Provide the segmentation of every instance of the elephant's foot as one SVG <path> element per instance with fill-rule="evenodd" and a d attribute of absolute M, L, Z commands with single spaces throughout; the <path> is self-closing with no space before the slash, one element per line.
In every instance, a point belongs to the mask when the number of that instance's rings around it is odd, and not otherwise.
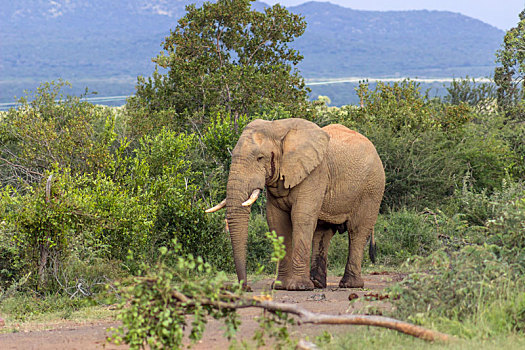
<path fill-rule="evenodd" d="M 327 286 L 326 277 L 326 273 L 323 273 L 317 270 L 312 270 L 310 274 L 310 279 L 316 288 L 326 288 Z"/>
<path fill-rule="evenodd" d="M 278 280 L 277 280 L 273 282 L 272 281 L 271 289 L 278 290 L 286 290 L 282 281 Z"/>
<path fill-rule="evenodd" d="M 245 292 L 253 292 L 252 288 L 248 285 L 247 284 L 243 284 L 242 286 L 242 290 Z"/>
<path fill-rule="evenodd" d="M 364 281 L 361 276 L 348 276 L 345 274 L 341 280 L 339 284 L 340 289 L 341 288 L 360 288 L 364 287 Z"/>
<path fill-rule="evenodd" d="M 314 283 L 308 278 L 294 278 L 289 280 L 283 284 L 284 288 L 284 289 L 292 291 L 313 290 L 314 288 Z"/>

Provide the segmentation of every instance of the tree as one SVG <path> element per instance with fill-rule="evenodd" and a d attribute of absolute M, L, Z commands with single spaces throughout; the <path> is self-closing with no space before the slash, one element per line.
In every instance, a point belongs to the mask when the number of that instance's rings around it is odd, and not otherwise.
<path fill-rule="evenodd" d="M 507 113 L 513 119 L 522 119 L 525 115 L 525 108 L 522 104 L 524 91 L 523 87 L 525 76 L 525 9 L 519 15 L 520 20 L 517 26 L 508 30 L 505 36 L 502 49 L 497 52 L 497 61 L 501 66 L 496 67 L 494 77 L 495 82 L 498 87 L 497 92 L 498 102 L 499 106 L 505 109 Z"/>
<path fill-rule="evenodd" d="M 234 116 L 235 121 L 240 114 L 259 112 L 266 107 L 279 104 L 299 117 L 307 108 L 307 91 L 303 79 L 294 68 L 303 57 L 288 45 L 297 37 L 303 34 L 306 26 L 303 18 L 289 12 L 279 5 L 267 8 L 261 13 L 250 8 L 252 0 L 219 0 L 215 3 L 205 2 L 201 8 L 190 5 L 186 7 L 187 12 L 163 43 L 163 50 L 153 61 L 158 65 L 152 77 L 145 79 L 140 77 L 137 86 L 136 98 L 130 101 L 132 106 L 142 107 L 142 112 L 155 114 L 163 110 L 170 110 L 184 119 L 199 113 L 203 116 L 216 112 L 226 112 Z M 164 75 L 159 68 L 168 70 Z"/>

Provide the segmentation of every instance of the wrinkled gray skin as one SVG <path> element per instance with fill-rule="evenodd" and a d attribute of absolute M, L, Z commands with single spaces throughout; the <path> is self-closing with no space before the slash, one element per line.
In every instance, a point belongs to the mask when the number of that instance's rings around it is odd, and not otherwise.
<path fill-rule="evenodd" d="M 278 281 L 282 282 L 275 287 L 290 290 L 308 290 L 326 287 L 326 261 L 330 240 L 336 231 L 349 231 L 349 252 L 344 275 L 340 283 L 340 287 L 363 287 L 364 283 L 361 274 L 363 251 L 368 238 L 373 232 L 384 190 L 385 178 L 382 164 L 374 146 L 366 137 L 341 125 L 335 124 L 320 128 L 315 124 L 302 119 L 286 119 L 273 121 L 254 120 L 245 128 L 232 154 L 232 160 L 227 187 L 226 209 L 237 275 L 246 285 L 246 254 L 250 208 L 241 205 L 255 189 L 267 188 L 267 217 L 269 229 L 284 237 L 286 255 L 279 265 Z"/>

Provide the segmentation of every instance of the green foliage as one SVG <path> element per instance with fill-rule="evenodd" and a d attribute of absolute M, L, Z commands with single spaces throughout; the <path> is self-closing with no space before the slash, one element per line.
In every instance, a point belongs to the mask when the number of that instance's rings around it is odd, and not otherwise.
<path fill-rule="evenodd" d="M 22 272 L 32 272 L 34 276 L 39 278 L 38 284 L 40 288 L 46 288 L 48 274 L 56 274 L 57 266 L 62 266 L 72 252 L 76 251 L 83 258 L 88 255 L 92 258 L 118 259 L 124 260 L 130 250 L 140 256 L 145 256 L 152 230 L 157 207 L 145 196 L 135 196 L 101 173 L 95 177 L 87 175 L 72 177 L 69 172 L 54 174 L 49 197 L 44 184 L 32 188 L 22 195 L 13 190 L 3 198 L 3 204 L 8 208 L 5 217 L 5 225 L 11 227 L 9 239 L 14 240 L 18 257 L 23 264 Z M 90 250 L 97 252 L 91 255 Z"/>
<path fill-rule="evenodd" d="M 278 4 L 267 8 L 262 12 L 249 9 L 252 0 L 220 0 L 214 3 L 206 2 L 199 8 L 189 5 L 185 16 L 180 19 L 177 26 L 163 42 L 163 51 L 154 60 L 158 67 L 167 69 L 167 73 L 162 75 L 157 68 L 150 79 L 139 78 L 136 96 L 128 101 L 132 111 L 132 124 L 141 126 L 169 122 L 170 127 L 190 122 L 200 124 L 205 117 L 222 111 L 231 115 L 237 130 L 237 120 L 240 115 L 251 114 L 268 105 L 281 104 L 298 116 L 305 114 L 307 104 L 305 82 L 293 68 L 303 58 L 288 44 L 304 32 L 306 24 L 300 16 L 292 14 Z M 163 112 L 169 110 L 172 119 Z"/>
<path fill-rule="evenodd" d="M 455 199 L 450 205 L 449 211 L 461 213 L 461 218 L 467 222 L 470 227 L 469 240 L 478 243 L 486 242 L 501 247 L 503 253 L 510 261 L 521 262 L 523 268 L 525 268 L 525 187 L 523 183 L 515 183 L 504 181 L 502 188 L 490 194 L 485 190 L 479 192 L 466 182 L 460 191 L 456 194 Z"/>
<path fill-rule="evenodd" d="M 222 165 L 229 165 L 231 158 L 231 153 L 239 138 L 242 131 L 251 120 L 246 115 L 242 115 L 236 120 L 229 114 L 222 116 L 219 112 L 216 117 L 211 119 L 202 137 L 202 141 L 205 146 L 205 150 L 212 159 Z"/>
<path fill-rule="evenodd" d="M 268 295 L 245 297 L 241 283 L 230 283 L 223 272 L 216 273 L 201 257 L 194 258 L 193 254 L 183 254 L 179 242 L 172 240 L 172 251 L 165 247 L 159 247 L 160 258 L 156 266 L 151 268 L 146 264 L 142 264 L 142 273 L 119 286 L 122 299 L 119 305 L 121 312 L 118 316 L 123 325 L 115 329 L 110 339 L 116 343 L 126 343 L 132 349 L 139 349 L 147 345 L 153 349 L 162 348 L 181 348 L 185 329 L 190 321 L 188 315 L 193 315 L 189 337 L 193 343 L 201 339 L 207 322 L 207 317 L 224 320 L 226 330 L 224 335 L 231 340 L 240 324 L 236 308 L 253 306 L 259 301 L 271 299 Z M 295 343 L 289 338 L 288 325 L 295 323 L 293 318 L 284 312 L 272 311 L 270 315 L 265 312 L 258 319 L 260 327 L 253 338 L 258 346 L 265 346 L 265 336 L 274 337 L 277 341 L 273 346 L 280 349 L 291 346 Z M 272 259 L 277 265 L 284 256 L 284 246 L 281 238 L 274 233 L 266 233 L 275 248 L 272 254 Z"/>
<path fill-rule="evenodd" d="M 406 209 L 397 211 L 388 213 L 379 216 L 378 221 L 375 227 L 375 231 L 377 246 L 377 255 L 379 263 L 390 265 L 398 265 L 410 258 L 414 256 L 426 256 L 438 248 L 438 233 L 432 218 Z"/>
<path fill-rule="evenodd" d="M 11 109 L 4 118 L 0 118 L 0 160 L 9 166 L 2 170 L 1 184 L 11 184 L 18 187 L 21 182 L 28 185 L 41 180 L 46 170 L 51 170 L 53 166 L 70 169 L 73 174 L 102 171 L 107 168 L 111 160 L 111 148 L 117 137 L 115 130 L 116 115 L 111 109 L 95 106 L 86 102 L 82 102 L 80 97 L 68 96 L 64 97 L 60 91 L 69 84 L 61 81 L 57 83 L 43 83 L 37 90 L 30 101 L 26 98 L 20 98 L 21 106 L 17 109 Z"/>
<path fill-rule="evenodd" d="M 275 283 L 281 283 L 278 281 L 279 267 L 278 263 L 285 257 L 286 252 L 284 244 L 284 236 L 278 236 L 274 230 L 270 232 L 265 232 L 265 236 L 271 241 L 273 249 L 271 256 L 271 262 L 276 264 L 275 274 L 273 279 Z"/>
<path fill-rule="evenodd" d="M 160 258 L 159 262 L 153 269 L 143 264 L 143 274 L 133 278 L 129 284 L 124 284 L 120 289 L 123 297 L 120 306 L 122 311 L 118 316 L 123 325 L 114 330 L 111 340 L 118 343 L 123 342 L 129 345 L 131 349 L 139 349 L 147 345 L 152 349 L 167 348 L 181 348 L 184 330 L 188 325 L 186 314 L 192 314 L 191 329 L 189 337 L 193 343 L 202 338 L 207 315 L 217 319 L 224 319 L 228 338 L 235 334 L 239 323 L 235 310 L 228 308 L 215 308 L 208 304 L 221 301 L 221 291 L 227 288 L 227 279 L 224 273 L 212 274 L 211 266 L 203 261 L 200 257 L 195 258 L 191 255 L 181 255 L 181 245 L 173 241 L 173 250 L 169 250 L 165 247 L 159 248 Z M 238 295 L 242 293 L 241 285 L 234 285 L 231 289 L 231 294 Z"/>
<path fill-rule="evenodd" d="M 470 336 L 519 331 L 525 329 L 525 282 L 523 275 L 525 268 L 525 225 L 525 194 L 523 183 L 504 184 L 502 189 L 488 196 L 486 192 L 476 193 L 467 185 L 458 196 L 458 201 L 461 206 L 453 211 L 464 211 L 463 219 L 471 224 L 467 245 L 456 251 L 440 250 L 426 258 L 418 261 L 414 267 L 418 271 L 426 271 L 412 274 L 393 290 L 400 295 L 397 310 L 403 316 L 419 322 L 425 322 L 438 318 L 461 335 Z"/>
<path fill-rule="evenodd" d="M 15 284 L 17 279 L 21 277 L 21 262 L 19 258 L 18 251 L 16 244 L 12 238 L 12 232 L 13 228 L 11 223 L 6 221 L 3 219 L 0 223 L 0 290 L 8 289 L 10 285 Z M 1 199 L 0 202 L 0 207 L 7 205 L 7 200 Z M 0 192 L 0 196 L 9 196 L 8 190 Z M 0 217 L 5 219 L 5 214 L 1 213 Z"/>
<path fill-rule="evenodd" d="M 418 208 L 433 207 L 441 204 L 461 183 L 462 176 L 471 171 L 477 189 L 498 187 L 508 172 L 519 174 L 521 170 L 519 156 L 510 149 L 500 132 L 500 118 L 484 117 L 474 114 L 468 104 L 461 102 L 457 105 L 429 99 L 421 94 L 418 85 L 410 80 L 390 85 L 378 83 L 374 91 L 370 90 L 367 84 L 361 84 L 358 91 L 362 101 L 362 108 L 347 106 L 339 108 L 329 107 L 321 103 L 316 109 L 316 120 L 322 125 L 333 123 L 340 123 L 360 132 L 369 138 L 375 146 L 383 162 L 386 176 L 386 186 L 383 207 L 396 208 L 405 206 Z"/>
<path fill-rule="evenodd" d="M 393 288 L 394 293 L 399 293 L 400 299 L 396 302 L 398 315 L 416 322 L 428 322 L 430 318 L 439 319 L 452 330 L 464 336 L 473 336 L 477 334 L 507 333 L 522 330 L 525 325 L 525 293 L 523 276 L 500 255 L 496 246 L 489 245 L 479 246 L 465 246 L 459 251 L 448 255 L 443 251 L 438 251 L 423 262 L 417 269 L 425 269 L 429 272 L 413 273 L 398 286 Z M 477 330 L 470 329 L 472 324 L 480 326 Z"/>
<path fill-rule="evenodd" d="M 484 111 L 489 111 L 493 109 L 496 96 L 496 92 L 495 85 L 490 82 L 486 82 L 478 83 L 474 78 L 470 79 L 468 76 L 463 79 L 454 79 L 446 89 L 448 93 L 443 99 L 444 102 L 454 105 L 458 105 L 462 103 L 466 103 L 477 111 L 479 112 Z"/>
<path fill-rule="evenodd" d="M 265 272 L 270 273 L 275 272 L 276 265 L 271 261 L 272 253 L 272 240 L 266 235 L 268 232 L 268 224 L 265 215 L 258 213 L 252 213 L 248 228 L 247 261 L 247 272 L 255 272 L 263 266 Z"/>
<path fill-rule="evenodd" d="M 495 68 L 494 81 L 498 87 L 497 91 L 498 105 L 505 110 L 508 117 L 515 120 L 524 120 L 525 115 L 523 101 L 524 96 L 523 79 L 525 76 L 525 10 L 519 14 L 520 20 L 516 27 L 509 29 L 505 35 L 502 47 L 497 53 L 497 62 L 501 65 Z"/>
<path fill-rule="evenodd" d="M 222 234 L 222 224 L 211 216 L 204 214 L 202 201 L 197 197 L 199 189 L 195 183 L 197 174 L 192 171 L 191 150 L 195 147 L 196 136 L 192 134 L 177 133 L 163 128 L 156 136 L 143 136 L 134 152 L 134 157 L 130 159 L 131 165 L 129 175 L 125 178 L 139 194 L 142 190 L 154 200 L 158 208 L 155 224 L 156 237 L 154 242 L 156 246 L 167 244 L 174 238 L 181 242 L 183 252 L 198 255 L 209 261 L 213 259 L 218 266 L 223 266 L 226 259 L 221 252 L 225 248 L 227 243 Z"/>

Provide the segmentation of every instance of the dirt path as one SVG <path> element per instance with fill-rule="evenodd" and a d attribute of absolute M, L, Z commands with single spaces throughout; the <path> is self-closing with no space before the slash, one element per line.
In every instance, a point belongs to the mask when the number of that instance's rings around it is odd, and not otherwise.
<path fill-rule="evenodd" d="M 364 276 L 366 289 L 341 289 L 337 287 L 339 278 L 333 277 L 328 278 L 328 288 L 304 292 L 275 291 L 274 301 L 297 304 L 311 311 L 331 314 L 364 313 L 372 309 L 376 312 L 390 308 L 388 301 L 366 300 L 377 298 L 371 297 L 365 298 L 365 294 L 380 294 L 385 287 L 402 278 L 400 274 L 373 274 Z M 16 333 L 0 334 L 0 349 L 22 349 L 26 350 L 71 349 L 87 350 L 96 349 L 126 349 L 127 347 L 106 343 L 107 328 L 118 326 L 116 322 L 109 321 L 96 322 L 80 324 L 76 323 L 61 323 L 49 330 L 39 330 L 33 325 L 31 329 L 23 329 Z M 196 349 L 228 349 L 229 341 L 223 337 L 224 331 L 222 321 L 210 320 L 206 328 L 203 339 L 191 348 Z M 310 339 L 326 330 L 335 333 L 354 331 L 357 326 L 325 326 L 303 325 L 291 327 L 290 331 L 294 337 L 301 338 L 308 335 Z M 255 319 L 260 314 L 260 310 L 245 309 L 240 311 L 239 316 L 241 323 L 237 339 L 250 341 L 258 325 Z M 258 293 L 269 288 L 271 281 L 266 279 L 251 284 L 254 292 Z M 348 301 L 351 293 L 358 297 L 352 302 Z"/>

